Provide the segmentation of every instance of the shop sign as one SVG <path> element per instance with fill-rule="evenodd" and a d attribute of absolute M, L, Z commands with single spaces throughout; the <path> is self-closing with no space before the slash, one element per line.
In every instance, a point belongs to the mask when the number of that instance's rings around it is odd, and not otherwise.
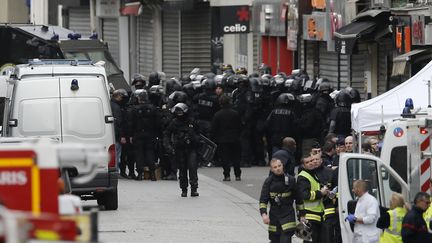
<path fill-rule="evenodd" d="M 328 38 L 328 26 L 327 21 L 326 14 L 324 11 L 321 15 L 321 13 L 315 13 L 311 15 L 303 15 L 303 39 L 306 40 L 326 41 Z"/>
<path fill-rule="evenodd" d="M 96 16 L 99 17 L 119 17 L 120 15 L 120 1 L 116 0 L 96 0 Z"/>
<path fill-rule="evenodd" d="M 225 6 L 220 8 L 220 17 L 222 32 L 225 34 L 248 33 L 250 32 L 250 17 L 249 6 Z"/>
<path fill-rule="evenodd" d="M 424 15 L 411 15 L 411 21 L 412 27 L 411 25 L 412 33 L 412 45 L 424 45 L 425 43 L 425 34 L 424 36 L 425 30 L 424 28 L 425 24 L 425 19 Z"/>

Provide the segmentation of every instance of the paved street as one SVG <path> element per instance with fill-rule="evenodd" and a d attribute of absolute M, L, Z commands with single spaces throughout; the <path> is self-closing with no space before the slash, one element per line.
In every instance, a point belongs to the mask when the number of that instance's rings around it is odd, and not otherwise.
<path fill-rule="evenodd" d="M 180 190 L 176 181 L 159 181 L 155 182 L 147 181 L 119 180 L 119 209 L 115 211 L 99 211 L 99 237 L 101 241 L 106 243 L 115 242 L 140 242 L 165 243 L 174 242 L 178 243 L 227 242 L 231 243 L 238 242 L 258 243 L 267 242 L 267 228 L 262 222 L 258 212 L 258 200 L 253 197 L 258 197 L 263 177 L 259 174 L 267 171 L 267 167 L 243 168 L 243 180 L 239 182 L 234 181 L 221 183 L 220 167 L 214 168 L 201 168 L 199 176 L 199 189 L 200 195 L 197 199 L 189 197 L 185 198 L 180 198 Z M 96 206 L 96 201 L 87 201 L 83 203 L 87 207 Z M 210 178 L 214 176 L 217 180 Z"/>

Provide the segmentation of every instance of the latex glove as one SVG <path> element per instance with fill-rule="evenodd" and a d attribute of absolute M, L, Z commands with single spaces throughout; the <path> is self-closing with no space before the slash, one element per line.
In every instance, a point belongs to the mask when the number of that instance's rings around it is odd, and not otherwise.
<path fill-rule="evenodd" d="M 355 223 L 357 219 L 356 216 L 352 215 L 354 214 L 349 214 L 345 219 L 345 221 L 347 221 L 353 224 Z"/>

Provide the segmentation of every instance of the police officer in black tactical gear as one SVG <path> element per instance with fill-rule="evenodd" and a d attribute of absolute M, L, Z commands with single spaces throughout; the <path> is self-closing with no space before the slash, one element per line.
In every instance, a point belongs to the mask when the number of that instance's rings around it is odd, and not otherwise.
<path fill-rule="evenodd" d="M 137 180 L 143 180 L 144 165 L 147 165 L 150 170 L 150 178 L 152 181 L 156 181 L 155 170 L 155 166 L 156 158 L 155 154 L 157 139 L 160 129 L 160 123 L 157 108 L 149 102 L 147 91 L 142 89 L 137 91 L 138 104 L 132 107 L 128 115 L 128 126 L 130 141 L 134 146 L 137 171 L 138 173 Z"/>
<path fill-rule="evenodd" d="M 351 119 L 350 108 L 352 100 L 348 93 L 343 90 L 336 96 L 336 103 L 337 107 L 332 110 L 330 117 L 329 133 L 333 133 L 337 134 L 337 136 L 341 137 L 345 137 L 351 135 Z"/>
<path fill-rule="evenodd" d="M 293 206 L 294 200 L 299 211 L 298 217 L 303 217 L 303 202 L 297 189 L 295 177 L 285 173 L 282 162 L 278 159 L 275 158 L 270 161 L 271 172 L 269 176 L 265 181 L 262 187 L 260 199 L 260 213 L 264 223 L 268 225 L 269 238 L 271 243 L 291 243 L 296 226 L 296 214 Z M 268 215 L 267 208 L 268 204 L 270 204 L 270 211 Z"/>
<path fill-rule="evenodd" d="M 246 167 L 250 167 L 251 163 L 253 160 L 252 148 L 251 144 L 252 138 L 252 133 L 254 128 L 253 117 L 253 94 L 249 86 L 249 78 L 245 75 L 239 75 L 237 79 L 238 88 L 233 91 L 233 108 L 240 114 L 242 121 L 243 126 L 242 130 L 241 139 L 241 164 Z"/>
<path fill-rule="evenodd" d="M 311 94 L 304 94 L 297 97 L 301 105 L 301 112 L 299 115 L 298 127 L 300 136 L 301 146 L 302 155 L 305 156 L 310 153 L 310 152 L 313 147 L 320 139 L 323 127 L 323 120 L 321 112 L 317 109 L 315 107 L 313 103 Z"/>
<path fill-rule="evenodd" d="M 283 138 L 287 137 L 291 137 L 295 138 L 296 136 L 297 125 L 296 124 L 297 118 L 295 114 L 293 109 L 295 98 L 292 94 L 288 93 L 283 93 L 276 99 L 274 108 L 271 112 L 266 121 L 266 129 L 270 136 L 270 142 L 272 146 L 272 154 L 276 151 L 280 149 Z"/>
<path fill-rule="evenodd" d="M 252 103 L 253 115 L 252 121 L 253 125 L 252 134 L 252 143 L 253 159 L 252 164 L 262 166 L 267 165 L 264 159 L 265 155 L 264 150 L 264 144 L 263 139 L 265 132 L 265 122 L 268 115 L 265 112 L 266 103 L 263 87 L 260 78 L 252 77 L 250 81 L 251 92 L 253 93 L 253 99 Z"/>
<path fill-rule="evenodd" d="M 196 117 L 198 126 L 201 134 L 202 134 L 208 138 L 210 137 L 211 123 L 215 113 L 220 109 L 219 105 L 218 98 L 215 92 L 216 84 L 214 80 L 210 78 L 206 78 L 202 83 L 203 92 L 196 97 Z M 208 167 L 214 166 L 212 161 L 200 161 Z"/>
<path fill-rule="evenodd" d="M 174 118 L 167 127 L 164 132 L 164 145 L 170 153 L 174 155 L 177 161 L 179 172 L 179 177 L 180 187 L 182 191 L 181 196 L 183 197 L 187 197 L 188 180 L 191 187 L 191 196 L 194 197 L 199 196 L 197 190 L 198 186 L 198 182 L 197 167 L 198 169 L 196 147 L 198 146 L 199 140 L 199 133 L 198 128 L 191 118 L 187 115 L 189 109 L 187 105 L 183 103 L 177 103 L 171 110 L 174 114 Z M 188 178 L 188 173 L 189 175 L 189 181 Z"/>
<path fill-rule="evenodd" d="M 334 107 L 334 102 L 332 98 L 331 99 L 330 94 L 333 90 L 330 82 L 326 79 L 325 78 L 321 80 L 321 84 L 319 85 L 318 90 L 317 96 L 315 99 L 315 107 L 321 114 L 323 118 L 324 124 L 323 122 L 322 126 L 324 129 L 322 136 L 322 137 L 326 135 L 327 135 L 327 128 L 329 127 L 330 121 L 330 114 L 332 110 Z"/>

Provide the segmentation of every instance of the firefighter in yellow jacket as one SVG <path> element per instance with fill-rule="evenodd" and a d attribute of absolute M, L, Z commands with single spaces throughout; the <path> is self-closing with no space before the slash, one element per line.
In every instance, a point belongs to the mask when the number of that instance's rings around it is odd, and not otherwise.
<path fill-rule="evenodd" d="M 284 173 L 283 164 L 279 159 L 272 159 L 270 162 L 271 172 L 265 181 L 261 190 L 260 203 L 260 211 L 264 224 L 268 224 L 269 238 L 272 243 L 291 243 L 291 237 L 293 236 L 296 226 L 295 210 L 292 203 L 295 201 L 298 209 L 301 210 L 302 208 L 301 200 L 296 189 L 296 182 L 293 176 Z M 267 207 L 270 202 L 270 210 L 268 215 Z"/>
<path fill-rule="evenodd" d="M 397 193 L 393 193 L 391 199 L 390 204 L 390 208 L 386 213 L 382 213 L 380 217 L 377 222 L 377 227 L 384 230 L 380 237 L 380 243 L 402 243 L 402 235 L 401 237 L 402 223 L 403 219 L 407 213 L 407 210 L 405 206 L 405 202 L 404 198 L 401 194 Z"/>
<path fill-rule="evenodd" d="M 316 166 L 313 157 L 305 157 L 302 159 L 302 163 L 303 169 L 299 174 L 297 178 L 297 186 L 302 200 L 303 198 L 304 206 L 305 218 L 310 225 L 312 230 L 312 242 L 317 243 L 321 243 L 321 228 L 323 219 L 324 209 L 322 198 L 326 196 L 329 192 L 328 186 L 321 186 L 317 177 L 314 170 Z"/>

